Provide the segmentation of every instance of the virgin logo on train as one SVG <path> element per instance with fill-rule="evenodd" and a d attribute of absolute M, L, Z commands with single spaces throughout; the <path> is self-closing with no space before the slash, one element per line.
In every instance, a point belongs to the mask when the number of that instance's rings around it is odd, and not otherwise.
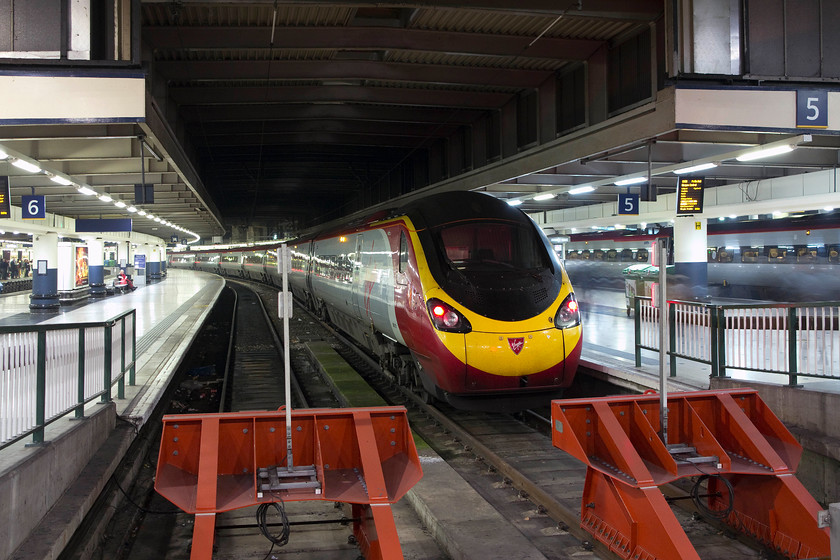
<path fill-rule="evenodd" d="M 520 337 L 518 338 L 508 338 L 508 342 L 510 347 L 513 352 L 517 355 L 521 352 L 524 347 L 524 337 Z"/>

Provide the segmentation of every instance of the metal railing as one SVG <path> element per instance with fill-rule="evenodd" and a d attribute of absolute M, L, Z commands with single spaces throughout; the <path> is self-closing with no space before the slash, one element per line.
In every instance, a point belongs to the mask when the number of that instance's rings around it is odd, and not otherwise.
<path fill-rule="evenodd" d="M 135 385 L 136 333 L 136 311 L 130 310 L 103 322 L 15 327 L 0 327 L 0 450 L 30 435 L 34 444 L 44 443 L 44 427 L 73 410 L 76 418 L 84 418 L 84 406 L 98 397 L 102 403 L 111 402 L 113 386 L 117 384 L 117 398 L 124 398 L 126 375 L 130 386 Z"/>
<path fill-rule="evenodd" d="M 711 368 L 711 376 L 725 377 L 727 369 L 732 369 L 788 375 L 788 385 L 797 386 L 797 376 L 840 379 L 840 302 L 796 303 L 745 305 L 718 305 L 679 301 L 668 301 L 670 375 L 676 376 L 676 359 L 681 358 L 709 364 Z M 659 351 L 659 309 L 654 307 L 650 297 L 635 297 L 635 359 L 637 368 L 641 366 L 641 349 Z"/>

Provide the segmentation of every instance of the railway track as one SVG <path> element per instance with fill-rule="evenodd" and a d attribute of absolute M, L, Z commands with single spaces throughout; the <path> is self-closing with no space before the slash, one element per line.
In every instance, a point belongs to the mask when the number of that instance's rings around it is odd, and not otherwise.
<path fill-rule="evenodd" d="M 578 526 L 585 466 L 553 447 L 543 421 L 519 415 L 465 412 L 438 403 L 431 405 L 409 391 L 396 385 L 394 378 L 342 336 L 297 306 L 290 327 L 292 368 L 300 382 L 293 406 L 336 407 L 337 401 L 320 378 L 305 346 L 307 342 L 327 341 L 390 403 L 407 407 L 412 428 L 478 492 L 549 559 L 586 558 L 617 558 Z M 249 558 L 354 559 L 360 556 L 347 520 L 349 512 L 321 502 L 288 503 L 291 534 L 289 544 L 279 549 L 262 536 L 251 507 L 218 515 L 215 560 L 237 560 Z M 126 545 L 112 548 L 101 557 L 135 560 L 187 557 L 193 517 L 179 512 L 161 516 L 149 512 L 173 509 L 170 504 L 154 493 L 134 498 L 145 510 Z M 275 334 L 271 343 L 259 337 L 272 331 L 264 326 L 267 318 L 277 326 L 279 320 L 261 309 L 276 309 L 277 291 L 264 286 L 254 286 L 263 302 L 262 307 L 253 296 L 241 295 L 244 288 L 231 281 L 240 298 L 240 308 L 249 312 L 246 318 L 237 317 L 244 343 L 234 342 L 235 351 L 246 360 L 233 366 L 234 378 L 243 367 L 255 370 L 250 373 L 275 376 L 270 383 L 282 387 L 282 354 L 274 347 L 280 343 Z M 772 557 L 732 538 L 726 532 L 675 507 L 679 519 L 703 560 L 738 560 Z M 405 557 L 418 560 L 447 558 L 404 499 L 394 507 Z M 271 534 L 279 531 L 279 519 L 268 519 L 263 528 Z M 234 380 L 232 394 L 252 384 Z M 265 383 L 258 381 L 252 385 L 261 388 L 259 398 L 266 398 Z M 253 359 L 256 349 L 272 367 Z M 250 403 L 248 395 L 235 397 L 231 402 Z M 276 408 L 277 397 L 270 397 L 269 408 Z"/>
<path fill-rule="evenodd" d="M 549 409 L 516 415 L 474 412 L 457 410 L 443 403 L 431 403 L 397 384 L 395 377 L 386 372 L 371 358 L 340 333 L 322 325 L 337 342 L 333 347 L 391 404 L 407 406 L 411 426 L 483 496 L 518 527 L 549 558 L 567 558 L 587 552 L 606 558 L 616 557 L 579 526 L 582 493 L 586 469 L 582 463 L 553 447 L 550 437 Z M 701 558 L 705 560 L 736 560 L 780 558 L 756 543 L 736 535 L 715 520 L 703 518 L 688 502 L 680 500 L 689 493 L 685 485 L 663 489 L 667 497 L 676 499 L 672 509 Z"/>
<path fill-rule="evenodd" d="M 261 410 L 273 410 L 285 404 L 282 344 L 262 300 L 274 298 L 266 307 L 276 310 L 276 293 L 255 285 L 264 298 L 258 297 L 251 287 L 237 282 L 228 282 L 236 300 L 235 310 L 230 321 L 232 337 L 229 341 L 216 338 L 200 345 L 208 352 L 216 351 L 231 355 L 226 368 L 203 365 L 189 368 L 185 379 L 181 379 L 166 413 Z M 271 508 L 263 521 L 257 518 L 256 507 L 239 509 L 217 515 L 213 560 L 292 558 L 296 560 L 356 560 L 361 553 L 353 537 L 349 508 L 331 502 L 314 501 L 285 503 L 286 522 Z M 112 536 L 95 552 L 98 557 L 119 560 L 152 560 L 189 558 L 194 516 L 178 511 L 152 489 L 158 443 L 149 443 L 144 467 L 132 486 L 126 485 L 126 509 L 132 514 L 111 530 Z M 298 379 L 293 378 L 292 407 L 338 407 L 337 400 L 318 377 L 302 344 L 309 340 L 321 340 L 324 335 L 315 320 L 305 318 L 293 320 L 290 329 L 292 369 Z M 407 504 L 398 504 L 394 509 L 400 533 L 410 542 L 404 547 L 405 557 L 421 560 L 439 560 L 446 558 Z M 279 541 L 285 524 L 289 531 L 288 543 L 281 547 L 270 539 Z M 88 553 L 74 553 L 67 558 L 90 558 Z M 203 364 L 217 359 L 203 356 L 198 361 Z M 204 398 L 211 392 L 212 387 L 213 399 Z M 208 330 L 219 331 L 211 324 Z M 192 403 L 190 396 L 199 397 Z"/>

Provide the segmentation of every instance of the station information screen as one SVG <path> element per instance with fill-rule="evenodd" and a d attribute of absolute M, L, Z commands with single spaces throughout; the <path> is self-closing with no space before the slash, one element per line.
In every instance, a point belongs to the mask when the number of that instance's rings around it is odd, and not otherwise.
<path fill-rule="evenodd" d="M 689 215 L 698 214 L 703 212 L 703 196 L 704 178 L 690 178 L 680 178 L 678 187 L 677 206 L 676 215 Z"/>

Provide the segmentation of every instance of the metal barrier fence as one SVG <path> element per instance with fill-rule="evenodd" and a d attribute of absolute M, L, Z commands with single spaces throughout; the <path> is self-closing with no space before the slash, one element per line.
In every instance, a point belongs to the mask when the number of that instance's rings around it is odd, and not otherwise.
<path fill-rule="evenodd" d="M 709 364 L 712 376 L 725 377 L 727 369 L 734 369 L 787 375 L 789 385 L 796 386 L 798 376 L 826 378 L 840 378 L 840 302 L 823 302 L 803 304 L 743 305 L 717 305 L 678 301 L 668 301 L 670 374 L 676 376 L 676 359 L 681 358 Z M 635 302 L 635 359 L 637 368 L 641 366 L 641 349 L 659 351 L 659 309 L 654 306 L 650 297 L 636 297 Z"/>
<path fill-rule="evenodd" d="M 35 444 L 44 442 L 44 427 L 73 410 L 77 418 L 84 417 L 84 405 L 99 397 L 103 403 L 112 401 L 112 385 L 117 384 L 118 398 L 124 398 L 125 377 L 127 372 L 129 385 L 135 385 L 136 333 L 136 314 L 134 309 L 102 322 L 16 327 L 0 327 L 0 450 L 32 434 Z"/>

